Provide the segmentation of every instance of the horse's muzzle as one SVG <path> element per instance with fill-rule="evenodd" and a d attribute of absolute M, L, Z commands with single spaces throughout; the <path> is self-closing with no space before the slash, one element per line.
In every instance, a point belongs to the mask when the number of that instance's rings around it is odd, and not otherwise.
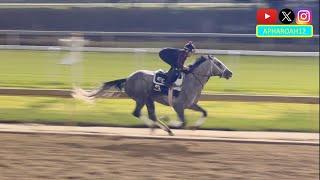
<path fill-rule="evenodd" d="M 229 70 L 227 69 L 223 72 L 222 77 L 223 77 L 227 79 L 230 79 L 232 76 L 233 73 Z"/>

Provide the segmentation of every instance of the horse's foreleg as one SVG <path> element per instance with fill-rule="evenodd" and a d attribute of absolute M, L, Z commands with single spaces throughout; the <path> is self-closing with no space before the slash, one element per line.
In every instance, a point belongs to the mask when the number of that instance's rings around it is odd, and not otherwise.
<path fill-rule="evenodd" d="M 149 119 L 155 122 L 157 121 L 157 118 L 155 112 L 155 105 L 153 101 L 152 100 L 148 100 L 146 104 L 148 113 Z"/>
<path fill-rule="evenodd" d="M 205 111 L 201 106 L 200 106 L 197 104 L 194 104 L 188 108 L 196 111 L 201 112 L 202 112 L 202 115 L 191 128 L 194 129 L 198 128 L 199 127 L 205 122 L 207 115 L 206 109 Z"/>

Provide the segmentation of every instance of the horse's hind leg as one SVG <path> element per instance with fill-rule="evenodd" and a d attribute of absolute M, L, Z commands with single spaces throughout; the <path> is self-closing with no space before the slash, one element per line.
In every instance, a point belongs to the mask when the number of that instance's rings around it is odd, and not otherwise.
<path fill-rule="evenodd" d="M 146 104 L 149 118 L 150 119 L 155 123 L 162 129 L 169 133 L 169 135 L 174 135 L 172 131 L 170 129 L 165 123 L 160 120 L 157 119 L 155 112 L 155 108 L 154 101 L 150 99 L 148 99 Z"/>
<path fill-rule="evenodd" d="M 196 111 L 201 112 L 202 112 L 202 115 L 196 122 L 193 126 L 191 126 L 192 129 L 196 129 L 202 125 L 205 121 L 207 116 L 207 114 L 206 110 L 205 110 L 200 106 L 197 104 L 194 104 L 188 108 Z"/>
<path fill-rule="evenodd" d="M 134 114 L 132 115 L 138 118 L 140 118 L 141 114 L 141 111 L 143 107 L 143 106 L 146 104 L 142 101 L 135 100 L 136 104 L 136 106 L 132 114 Z"/>
<path fill-rule="evenodd" d="M 141 116 L 141 111 L 145 104 L 146 104 L 144 100 L 134 100 L 136 101 L 136 105 L 135 109 L 132 114 L 136 117 L 143 121 L 147 126 L 151 127 L 155 124 L 151 121 L 150 120 L 150 119 L 144 116 Z"/>
<path fill-rule="evenodd" d="M 155 122 L 157 121 L 157 118 L 155 112 L 155 108 L 154 101 L 153 101 L 149 99 L 146 104 L 147 108 L 148 114 L 149 119 Z"/>

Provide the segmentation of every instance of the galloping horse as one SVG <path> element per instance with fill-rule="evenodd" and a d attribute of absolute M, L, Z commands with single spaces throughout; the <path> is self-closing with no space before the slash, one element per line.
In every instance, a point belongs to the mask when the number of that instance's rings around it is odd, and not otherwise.
<path fill-rule="evenodd" d="M 155 101 L 165 105 L 169 106 L 168 97 L 167 95 L 153 94 L 153 79 L 155 75 L 155 71 L 140 70 L 133 73 L 128 78 L 106 82 L 100 87 L 94 90 L 88 92 L 76 87 L 73 91 L 73 97 L 88 100 L 102 96 L 106 93 L 107 90 L 115 89 L 119 91 L 124 89 L 126 94 L 136 102 L 136 106 L 132 114 L 138 118 L 142 118 L 141 113 L 142 108 L 146 105 L 149 119 L 155 124 L 169 133 L 169 135 L 173 135 L 171 129 L 164 123 L 156 117 L 155 110 Z M 207 112 L 197 104 L 198 100 L 205 85 L 212 76 L 218 76 L 222 78 L 228 79 L 232 77 L 232 72 L 217 58 L 211 55 L 203 55 L 197 59 L 194 63 L 190 65 L 190 71 L 185 76 L 179 96 L 173 99 L 172 106 L 178 115 L 180 122 L 174 126 L 178 128 L 183 128 L 186 124 L 184 112 L 185 109 L 191 109 L 197 111 L 202 112 L 202 117 L 195 123 L 194 127 L 198 127 L 202 125 L 207 116 Z"/>

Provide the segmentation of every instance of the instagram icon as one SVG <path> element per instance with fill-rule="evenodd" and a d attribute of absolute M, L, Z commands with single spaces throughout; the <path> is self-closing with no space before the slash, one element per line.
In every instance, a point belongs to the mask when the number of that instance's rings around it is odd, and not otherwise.
<path fill-rule="evenodd" d="M 312 15 L 310 10 L 302 9 L 303 10 L 299 10 L 297 14 L 296 23 L 299 24 L 311 24 L 312 22 Z"/>

